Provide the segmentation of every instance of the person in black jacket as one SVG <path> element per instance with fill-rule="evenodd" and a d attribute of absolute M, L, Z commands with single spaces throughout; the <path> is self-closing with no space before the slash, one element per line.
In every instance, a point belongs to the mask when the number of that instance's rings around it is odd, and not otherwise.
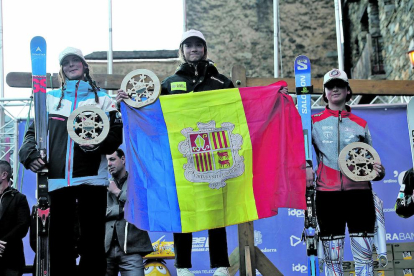
<path fill-rule="evenodd" d="M 401 217 L 406 218 L 408 218 L 414 215 L 414 172 L 412 167 L 411 169 L 407 171 L 404 175 L 402 188 L 400 192 L 396 201 L 395 208 L 396 213 Z"/>
<path fill-rule="evenodd" d="M 174 75 L 168 77 L 161 83 L 161 95 L 165 95 L 214 90 L 234 88 L 232 81 L 223 75 L 219 73 L 216 67 L 212 61 L 207 59 L 207 44 L 203 34 L 199 31 L 193 29 L 183 33 L 179 48 L 179 54 L 182 64 L 179 66 Z M 209 229 L 209 242 L 210 264 L 211 268 L 218 268 L 215 272 L 213 276 L 229 276 L 228 267 L 230 267 L 227 250 L 227 240 L 225 228 Z M 175 265 L 177 269 L 177 276 L 194 276 L 194 274 L 188 269 L 192 267 L 191 261 L 192 239 L 192 233 L 174 233 Z M 128 95 L 124 90 L 119 90 L 116 99 L 118 103 L 124 99 L 128 99 Z"/>
<path fill-rule="evenodd" d="M 207 59 L 207 44 L 203 34 L 199 31 L 193 29 L 183 33 L 179 49 L 179 55 L 182 62 L 176 71 L 174 75 L 168 77 L 161 83 L 161 95 L 165 95 L 214 90 L 234 88 L 232 81 L 223 75 L 219 73 L 216 67 L 212 61 Z M 215 272 L 213 276 L 229 276 L 228 267 L 230 267 L 227 250 L 227 240 L 225 228 L 209 229 L 209 242 L 210 264 L 212 268 L 218 268 Z M 175 265 L 177 269 L 177 276 L 194 276 L 194 274 L 188 269 L 192 267 L 191 261 L 192 239 L 192 233 L 174 233 Z M 119 90 L 116 99 L 118 103 L 124 99 L 128 99 L 128 95 L 124 90 Z"/>
<path fill-rule="evenodd" d="M 183 33 L 179 49 L 179 55 L 182 63 L 177 70 L 174 75 L 166 78 L 162 83 L 161 95 L 175 94 L 192 92 L 197 92 L 230 88 L 234 88 L 233 82 L 223 75 L 219 73 L 216 67 L 212 61 L 207 59 L 207 43 L 202 33 L 196 30 L 190 30 Z M 209 241 L 210 264 L 212 268 L 219 268 L 215 271 L 214 276 L 227 276 L 229 273 L 227 268 L 230 267 L 227 250 L 227 240 L 225 228 L 208 229 Z M 175 265 L 177 269 L 177 276 L 192 276 L 195 275 L 188 270 L 191 268 L 192 233 L 174 233 L 175 261 Z"/>
<path fill-rule="evenodd" d="M 174 75 L 168 77 L 162 82 L 161 95 L 175 94 L 193 92 L 197 92 L 221 89 L 234 88 L 232 81 L 223 75 L 219 73 L 213 61 L 207 59 L 207 45 L 204 37 L 201 32 L 195 30 L 191 30 L 184 33 L 180 44 L 179 55 L 182 62 L 176 71 Z"/>
<path fill-rule="evenodd" d="M 122 149 L 118 149 L 112 154 L 106 156 L 108 163 L 108 169 L 113 178 L 110 182 L 108 189 L 107 196 L 106 230 L 105 237 L 105 249 L 107 256 L 107 272 L 106 276 L 117 276 L 119 271 L 122 276 L 144 276 L 144 268 L 143 257 L 154 250 L 147 231 L 140 230 L 132 224 L 128 223 L 124 218 L 124 206 L 126 201 L 128 172 L 125 167 L 125 155 Z"/>
<path fill-rule="evenodd" d="M 106 272 L 106 261 L 104 243 L 105 238 L 106 188 L 109 184 L 107 170 L 107 162 L 105 156 L 114 152 L 122 142 L 122 120 L 115 104 L 105 91 L 99 88 L 90 76 L 89 67 L 81 51 L 77 48 L 69 47 L 61 52 L 59 56 L 61 88 L 47 92 L 48 140 L 49 151 L 47 164 L 48 170 L 48 184 L 50 200 L 50 226 L 49 230 L 50 260 L 50 270 L 52 275 L 67 276 L 80 275 L 85 276 L 103 276 Z M 67 121 L 73 111 L 84 106 L 93 106 L 102 110 L 108 117 L 109 122 L 108 135 L 99 145 L 85 145 L 76 143 L 68 134 Z M 46 160 L 41 159 L 35 139 L 35 131 L 32 123 L 25 135 L 23 144 L 19 152 L 20 161 L 26 168 L 36 172 L 46 166 Z M 80 256 L 78 275 L 76 269 L 76 262 L 77 252 Z M 79 241 L 75 230 L 79 224 Z"/>
<path fill-rule="evenodd" d="M 9 185 L 12 172 L 10 164 L 6 161 L 0 159 L 0 276 L 19 276 L 23 274 L 23 269 L 25 265 L 25 260 L 22 240 L 26 235 L 28 231 L 30 223 L 30 211 L 28 202 L 25 195 L 21 194 L 20 192 Z"/>

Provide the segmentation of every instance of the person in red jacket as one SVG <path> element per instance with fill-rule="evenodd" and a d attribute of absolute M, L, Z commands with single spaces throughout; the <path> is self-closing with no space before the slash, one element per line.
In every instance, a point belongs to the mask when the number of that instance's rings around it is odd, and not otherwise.
<path fill-rule="evenodd" d="M 370 181 L 356 182 L 350 179 L 340 171 L 338 163 L 339 154 L 344 147 L 354 142 L 364 142 L 372 146 L 372 140 L 366 121 L 352 113 L 350 107 L 345 104 L 351 98 L 352 93 L 346 73 L 338 69 L 333 69 L 324 75 L 324 91 L 323 98 L 328 103 L 324 111 L 312 116 L 312 139 L 318 162 L 318 168 L 316 174 L 316 215 L 320 230 L 319 236 L 322 241 L 325 258 L 325 275 L 342 275 L 342 267 L 345 231 L 345 227 L 348 227 L 355 267 L 356 275 L 373 275 L 373 268 L 372 253 L 375 221 L 376 217 L 372 190 Z M 381 180 L 385 174 L 384 167 L 377 162 L 372 168 L 377 172 L 377 180 Z M 312 179 L 308 179 L 308 183 L 312 183 Z"/>

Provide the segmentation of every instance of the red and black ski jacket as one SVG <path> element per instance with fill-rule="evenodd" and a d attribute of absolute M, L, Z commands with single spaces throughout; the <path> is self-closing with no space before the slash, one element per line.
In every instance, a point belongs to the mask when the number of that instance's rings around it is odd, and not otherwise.
<path fill-rule="evenodd" d="M 342 111 L 338 111 L 332 110 L 327 107 L 321 112 L 312 116 L 312 139 L 315 151 L 317 155 L 318 163 L 316 186 L 316 190 L 321 191 L 335 191 L 358 190 L 367 190 L 371 189 L 371 184 L 369 181 L 361 182 L 356 182 L 343 175 L 339 169 L 338 158 L 342 149 L 349 144 L 355 142 L 363 142 L 372 146 L 372 141 L 368 126 L 366 121 L 352 113 L 350 107 L 346 105 L 346 110 Z"/>

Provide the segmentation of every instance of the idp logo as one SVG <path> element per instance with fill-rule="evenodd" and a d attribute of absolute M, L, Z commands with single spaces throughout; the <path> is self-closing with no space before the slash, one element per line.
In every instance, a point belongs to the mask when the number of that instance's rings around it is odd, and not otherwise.
<path fill-rule="evenodd" d="M 292 265 L 292 271 L 304 273 L 307 273 L 307 266 L 303 265 L 302 266 L 299 262 L 297 265 L 293 264 Z"/>
<path fill-rule="evenodd" d="M 294 247 L 301 243 L 301 238 L 297 237 L 293 235 L 291 235 L 290 240 L 290 244 L 293 248 Z"/>
<path fill-rule="evenodd" d="M 296 209 L 288 209 L 288 216 L 303 217 L 304 217 L 304 210 Z"/>

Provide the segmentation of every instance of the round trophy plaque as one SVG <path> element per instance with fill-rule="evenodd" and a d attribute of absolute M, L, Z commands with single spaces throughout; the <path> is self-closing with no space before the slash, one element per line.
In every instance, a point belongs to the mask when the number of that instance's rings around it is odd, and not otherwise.
<path fill-rule="evenodd" d="M 81 145 L 95 145 L 101 143 L 105 139 L 108 134 L 109 130 L 109 120 L 107 116 L 104 111 L 99 108 L 90 105 L 80 107 L 74 110 L 70 115 L 67 122 L 67 129 L 70 137 L 77 143 Z"/>
<path fill-rule="evenodd" d="M 160 82 L 158 78 L 152 71 L 144 69 L 138 69 L 131 72 L 125 76 L 121 84 L 121 89 L 127 93 L 129 97 L 128 99 L 124 99 L 125 103 L 134 108 L 139 108 L 151 104 L 156 101 L 159 96 L 161 91 L 161 87 Z"/>
<path fill-rule="evenodd" d="M 370 181 L 377 177 L 377 173 L 374 169 L 374 163 L 380 163 L 380 158 L 378 154 L 373 147 L 365 143 L 359 142 L 355 142 L 348 145 L 340 152 L 338 161 L 340 170 L 344 174 L 349 178 L 354 181 Z"/>

